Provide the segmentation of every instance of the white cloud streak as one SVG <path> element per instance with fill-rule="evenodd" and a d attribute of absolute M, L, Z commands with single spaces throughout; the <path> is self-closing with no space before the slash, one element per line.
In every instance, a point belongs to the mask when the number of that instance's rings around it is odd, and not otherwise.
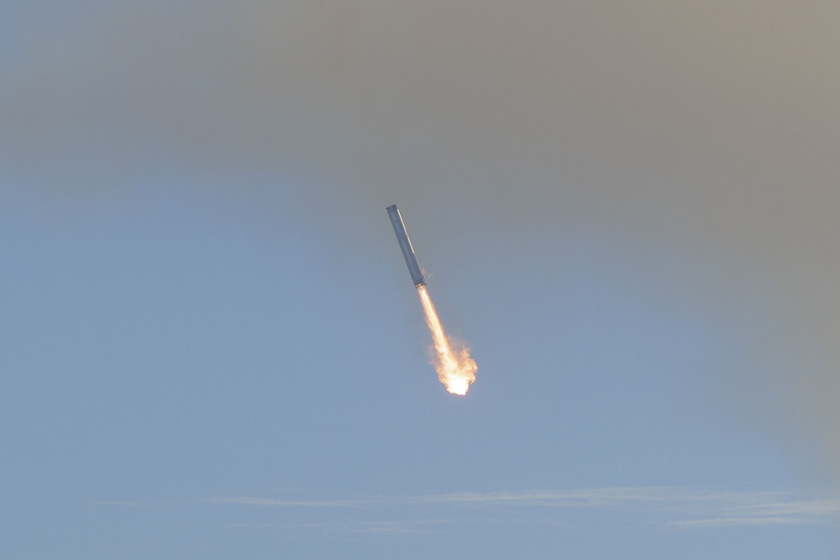
<path fill-rule="evenodd" d="M 336 510 L 343 509 L 359 509 L 374 513 L 384 510 L 409 515 L 432 507 L 440 509 L 493 512 L 497 515 L 514 509 L 537 508 L 543 511 L 528 513 L 541 518 L 547 511 L 554 517 L 562 510 L 584 509 L 632 512 L 670 529 L 696 529 L 718 527 L 818 524 L 833 524 L 840 521 L 840 496 L 805 496 L 793 492 L 771 491 L 724 491 L 671 487 L 616 487 L 566 490 L 544 490 L 521 492 L 457 493 L 414 496 L 381 496 L 328 500 L 287 499 L 244 496 L 236 497 L 219 497 L 190 502 L 156 503 L 126 502 L 100 502 L 96 505 L 118 506 L 193 505 L 210 504 L 267 508 Z M 354 524 L 353 532 L 392 533 L 417 532 L 416 523 L 428 524 L 429 520 L 414 520 L 386 521 L 368 520 Z M 559 520 L 552 520 L 559 525 L 564 523 Z"/>

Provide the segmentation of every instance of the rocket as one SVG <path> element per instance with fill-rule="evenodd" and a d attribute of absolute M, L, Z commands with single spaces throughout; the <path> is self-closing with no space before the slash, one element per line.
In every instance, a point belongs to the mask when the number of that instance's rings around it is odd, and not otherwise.
<path fill-rule="evenodd" d="M 393 205 L 386 208 L 396 235 L 410 274 L 415 287 L 427 284 L 426 283 L 418 261 L 405 227 L 402 217 L 396 205 Z"/>

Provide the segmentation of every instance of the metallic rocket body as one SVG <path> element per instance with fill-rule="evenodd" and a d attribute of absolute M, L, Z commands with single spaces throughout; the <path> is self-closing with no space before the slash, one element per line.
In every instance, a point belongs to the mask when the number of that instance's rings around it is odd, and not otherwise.
<path fill-rule="evenodd" d="M 402 217 L 396 205 L 391 205 L 387 210 L 405 260 L 415 287 L 425 284 L 425 280 L 405 227 Z"/>

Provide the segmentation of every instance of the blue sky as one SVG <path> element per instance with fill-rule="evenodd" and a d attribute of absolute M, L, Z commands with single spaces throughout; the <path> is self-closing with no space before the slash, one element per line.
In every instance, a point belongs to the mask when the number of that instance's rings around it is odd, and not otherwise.
<path fill-rule="evenodd" d="M 816 5 L 802 14 L 747 2 L 742 13 L 714 3 L 695 12 L 650 4 L 633 15 L 616 6 L 535 2 L 519 9 L 493 2 L 461 9 L 442 2 L 303 6 L 249 2 L 242 7 L 82 2 L 73 18 L 50 7 L 11 2 L 0 95 L 0 254 L 3 270 L 0 415 L 0 538 L 7 558 L 286 558 L 836 558 L 838 551 L 837 437 L 833 430 L 837 392 L 836 321 L 836 139 L 830 127 L 839 117 L 830 64 L 815 55 L 835 39 Z M 430 337 L 384 207 L 399 204 L 445 327 L 472 347 L 479 378 L 464 399 L 445 393 L 429 361 Z M 786 90 L 792 72 L 801 86 Z"/>
<path fill-rule="evenodd" d="M 445 393 L 427 359 L 429 337 L 383 207 L 376 209 L 379 249 L 361 249 L 365 265 L 294 227 L 262 221 L 258 214 L 178 187 L 167 191 L 151 189 L 114 209 L 45 210 L 42 201 L 4 205 L 3 230 L 7 293 L 4 303 L 4 453 L 6 540 L 19 556 L 226 557 L 239 552 L 258 557 L 437 555 L 500 557 L 561 552 L 588 557 L 637 554 L 736 557 L 748 553 L 829 557 L 836 549 L 837 497 L 808 487 L 779 442 L 738 419 L 719 392 L 722 372 L 737 367 L 737 344 L 727 336 L 739 327 L 703 309 L 670 309 L 657 300 L 668 284 L 647 288 L 643 272 L 610 260 L 606 249 L 560 242 L 551 244 L 552 264 L 493 250 L 505 242 L 492 240 L 464 259 L 455 259 L 429 280 L 444 319 L 471 343 L 480 366 L 478 381 L 465 399 Z"/>

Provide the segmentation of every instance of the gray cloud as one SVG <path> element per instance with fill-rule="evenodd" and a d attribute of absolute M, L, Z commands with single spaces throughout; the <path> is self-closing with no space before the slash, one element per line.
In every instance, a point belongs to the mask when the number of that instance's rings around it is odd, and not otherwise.
<path fill-rule="evenodd" d="M 792 418 L 818 441 L 828 460 L 840 471 L 840 433 L 838 429 L 840 310 L 840 220 L 840 135 L 839 6 L 830 3 L 765 1 L 682 3 L 658 2 L 424 1 L 184 2 L 114 2 L 90 5 L 71 16 L 38 5 L 17 10 L 0 88 L 0 164 L 7 182 L 52 196 L 85 199 L 134 188 L 164 172 L 185 174 L 195 181 L 256 196 L 279 178 L 294 179 L 278 203 L 314 211 L 352 213 L 398 201 L 417 209 L 461 203 L 469 220 L 503 232 L 541 226 L 555 232 L 602 232 L 611 238 L 714 254 L 775 303 L 766 338 L 756 338 L 755 359 L 739 382 L 741 403 L 783 430 Z M 716 287 L 707 289 L 686 270 L 686 289 L 731 303 L 738 293 L 731 279 L 715 277 Z M 250 188 L 231 178 L 241 169 L 256 170 L 270 179 Z"/>

